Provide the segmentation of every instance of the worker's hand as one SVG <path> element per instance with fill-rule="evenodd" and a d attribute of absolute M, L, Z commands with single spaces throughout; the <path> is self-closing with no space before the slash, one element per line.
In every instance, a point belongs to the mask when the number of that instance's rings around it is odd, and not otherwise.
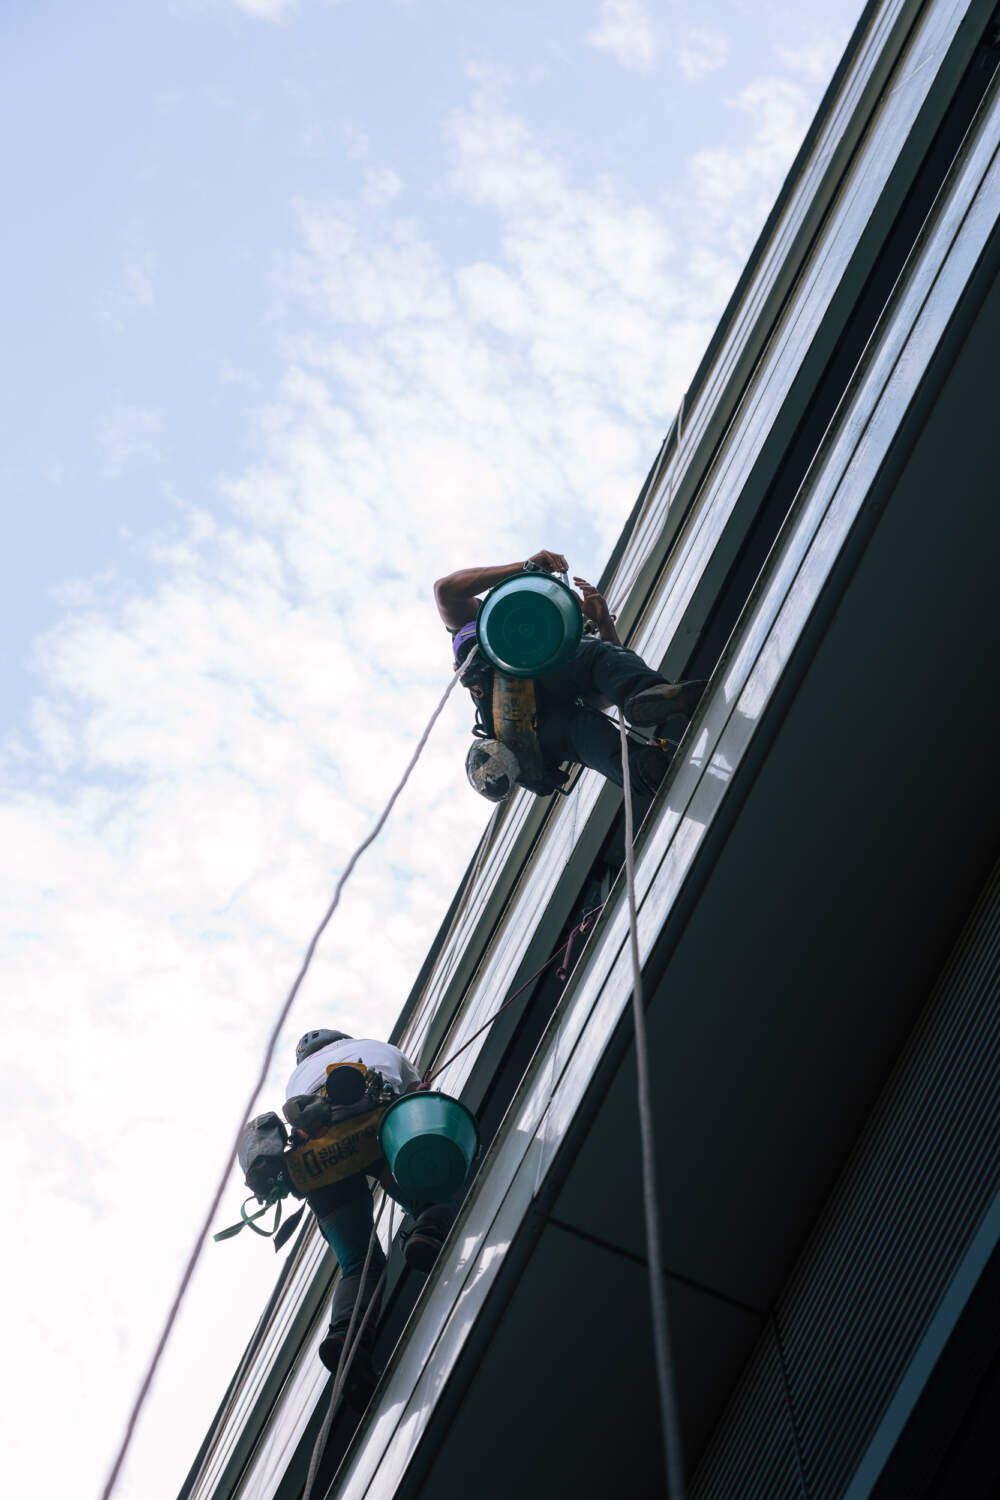
<path fill-rule="evenodd" d="M 560 554 L 544 549 L 529 557 L 528 562 L 539 568 L 555 573 L 564 573 L 568 571 L 568 564 L 566 559 Z"/>
<path fill-rule="evenodd" d="M 574 577 L 574 582 L 582 596 L 582 607 L 584 615 L 593 621 L 603 633 L 604 629 L 612 625 L 612 616 L 604 596 L 592 585 L 582 578 Z"/>

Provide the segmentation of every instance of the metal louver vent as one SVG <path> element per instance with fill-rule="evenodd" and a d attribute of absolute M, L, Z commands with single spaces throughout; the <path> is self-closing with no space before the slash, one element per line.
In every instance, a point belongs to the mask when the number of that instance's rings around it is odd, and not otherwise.
<path fill-rule="evenodd" d="M 996 867 L 898 1061 L 776 1306 L 808 1500 L 838 1500 L 846 1487 L 982 1217 L 1000 1188 L 1000 866 Z M 780 1353 L 770 1325 L 726 1410 L 692 1484 L 692 1500 L 729 1500 L 760 1495 L 782 1500 L 803 1495 L 802 1480 L 781 1458 L 795 1444 L 791 1408 L 783 1390 Z"/>
<path fill-rule="evenodd" d="M 779 1349 L 773 1325 L 769 1319 L 723 1420 L 722 1429 L 691 1486 L 691 1500 L 782 1500 L 803 1495 Z"/>

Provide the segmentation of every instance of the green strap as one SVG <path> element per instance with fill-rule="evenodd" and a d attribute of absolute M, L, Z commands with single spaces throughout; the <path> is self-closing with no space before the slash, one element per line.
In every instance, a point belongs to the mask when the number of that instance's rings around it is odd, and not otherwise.
<path fill-rule="evenodd" d="M 220 1241 L 234 1237 L 246 1226 L 262 1237 L 271 1238 L 277 1231 L 282 1217 L 282 1199 L 285 1195 L 285 1191 L 279 1185 L 272 1189 L 262 1207 L 256 1213 L 248 1214 L 246 1210 L 247 1203 L 255 1200 L 256 1195 L 251 1195 L 240 1205 L 241 1222 L 225 1229 L 213 1235 L 213 1240 Z M 274 1223 L 270 1229 L 261 1228 L 255 1221 L 263 1216 L 272 1206 L 276 1206 L 276 1213 Z"/>
<path fill-rule="evenodd" d="M 262 1208 L 253 1214 L 247 1215 L 246 1210 L 246 1203 L 252 1200 L 248 1198 L 241 1206 L 241 1217 L 244 1223 L 255 1233 L 264 1237 L 271 1237 L 277 1230 L 281 1221 L 282 1209 L 281 1196 L 275 1200 L 276 1212 L 274 1224 L 269 1231 L 260 1227 L 253 1221 L 263 1216 L 272 1205 L 273 1192 Z"/>

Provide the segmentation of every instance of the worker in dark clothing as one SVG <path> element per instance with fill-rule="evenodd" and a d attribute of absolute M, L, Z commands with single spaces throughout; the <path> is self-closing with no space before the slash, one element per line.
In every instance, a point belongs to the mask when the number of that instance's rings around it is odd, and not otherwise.
<path fill-rule="evenodd" d="M 355 1336 L 365 1311 L 373 1297 L 387 1259 L 376 1237 L 365 1279 L 361 1279 L 373 1227 L 373 1203 L 369 1175 L 376 1177 L 386 1191 L 411 1215 L 399 1233 L 406 1264 L 425 1273 L 431 1268 L 456 1214 L 455 1203 L 442 1203 L 412 1214 L 383 1160 L 332 1184 L 310 1191 L 305 1197 L 340 1265 L 340 1277 L 332 1300 L 329 1331 L 319 1348 L 320 1360 L 332 1371 L 336 1372 L 356 1303 Z M 367 1076 L 378 1075 L 382 1097 L 397 1097 L 418 1088 L 421 1077 L 398 1047 L 371 1039 L 353 1039 L 338 1031 L 322 1029 L 306 1033 L 296 1045 L 296 1067 L 287 1084 L 285 1115 L 290 1121 L 307 1116 L 310 1104 L 327 1090 L 328 1070 L 359 1064 Z M 348 1393 L 364 1401 L 378 1379 L 371 1358 L 375 1329 L 372 1315 L 357 1346 L 350 1368 Z"/>
<path fill-rule="evenodd" d="M 600 710 L 615 706 L 632 726 L 662 730 L 671 719 L 683 726 L 692 716 L 705 686 L 704 682 L 670 683 L 621 643 L 606 601 L 597 589 L 582 578 L 573 578 L 581 597 L 587 632 L 570 662 L 535 681 L 539 740 L 547 779 L 539 784 L 520 782 L 542 795 L 549 794 L 569 778 L 560 768 L 564 763 L 578 763 L 594 769 L 618 786 L 623 784 L 620 738 L 617 728 Z M 453 636 L 456 668 L 466 659 L 475 642 L 475 624 L 480 595 L 525 569 L 525 562 L 460 570 L 436 581 L 435 597 L 443 622 Z M 671 753 L 659 745 L 629 743 L 629 764 L 637 819 L 641 820 L 670 763 Z M 511 789 L 501 747 L 487 738 L 477 788 L 500 801 Z M 560 574 L 568 571 L 563 555 L 543 549 L 527 560 L 530 567 Z"/>

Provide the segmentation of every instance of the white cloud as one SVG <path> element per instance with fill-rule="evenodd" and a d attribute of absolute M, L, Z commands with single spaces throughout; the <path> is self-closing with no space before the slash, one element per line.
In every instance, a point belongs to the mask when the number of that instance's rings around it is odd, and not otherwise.
<path fill-rule="evenodd" d="M 99 1384 L 81 1380 L 73 1463 L 94 1471 L 152 1342 L 272 1015 L 348 851 L 369 825 L 448 674 L 447 646 L 420 580 L 379 586 L 357 549 L 337 567 L 337 530 L 350 524 L 304 476 L 292 485 L 305 513 L 287 528 L 233 526 L 209 535 L 194 522 L 183 547 L 160 559 L 161 586 L 116 608 L 93 599 L 38 647 L 43 683 L 30 747 L 7 746 L 6 766 L 13 788 L 0 811 L 7 867 L 0 890 L 14 947 L 6 967 L 9 1006 L 2 1106 L 14 1122 L 40 1121 L 41 1101 L 57 1079 L 59 1104 L 21 1191 L 34 1205 L 33 1274 L 56 1276 L 73 1314 L 60 1320 L 59 1349 L 34 1329 L 36 1305 L 7 1310 L 26 1381 L 41 1380 L 52 1358 L 82 1375 L 96 1348 L 115 1347 L 119 1356 Z M 290 1030 L 336 1015 L 350 1032 L 378 1034 L 390 1026 L 487 813 L 475 797 L 455 796 L 465 709 L 436 738 L 387 835 L 361 872 L 320 955 Z M 196 1328 L 177 1347 L 182 1377 L 168 1365 L 157 1399 L 170 1389 L 171 1429 L 184 1435 L 162 1458 L 174 1490 L 245 1339 L 246 1301 L 206 1344 L 237 1281 L 258 1307 L 274 1273 L 273 1257 L 208 1247 Z M 326 596 L 301 599 L 291 585 L 290 561 L 315 535 L 328 551 Z M 305 389 L 289 396 L 295 429 L 272 455 L 294 466 L 323 424 Z M 182 1177 L 148 1171 L 169 1136 Z M 391 529 L 382 540 L 386 562 L 406 565 Z M 268 1097 L 274 1100 L 289 1063 L 285 1047 Z M 122 1496 L 151 1494 L 148 1473 Z M 69 1233 L 76 1249 L 68 1265 L 61 1249 Z M 232 1217 L 239 1195 L 235 1184 L 225 1210 Z M 191 1393 L 193 1350 L 200 1371 Z"/>
<path fill-rule="evenodd" d="M 303 206 L 301 217 L 305 252 L 295 260 L 300 289 L 314 293 L 333 321 L 377 325 L 439 319 L 450 310 L 450 297 L 442 265 L 434 249 L 422 238 L 413 222 L 398 219 L 374 242 L 366 235 L 360 222 L 339 212 L 324 212 Z"/>
<path fill-rule="evenodd" d="M 473 108 L 456 117 L 453 132 L 458 153 L 455 180 L 462 193 L 496 214 L 502 225 L 501 256 L 494 264 L 478 263 L 459 272 L 458 285 L 471 315 L 516 339 L 522 370 L 512 382 L 514 393 L 542 381 L 559 413 L 557 443 L 580 421 L 592 431 L 594 444 L 621 455 L 631 449 L 638 470 L 637 434 L 650 446 L 691 375 L 724 295 L 716 273 L 706 285 L 696 253 L 704 238 L 689 204 L 665 214 L 606 180 L 577 187 L 557 160 L 543 152 L 522 122 L 481 94 Z M 599 465 L 588 483 L 580 469 L 580 488 L 601 484 Z M 609 491 L 624 484 L 608 470 Z M 593 508 L 607 504 L 607 491 Z"/>
<path fill-rule="evenodd" d="M 390 168 L 368 169 L 365 174 L 363 194 L 365 201 L 373 206 L 378 206 L 388 203 L 399 194 L 402 186 L 400 177 Z"/>
<path fill-rule="evenodd" d="M 342 122 L 340 128 L 340 136 L 342 148 L 346 156 L 352 160 L 361 160 L 367 155 L 370 149 L 370 141 L 368 135 L 357 122 L 348 120 Z"/>
<path fill-rule="evenodd" d="M 118 477 L 133 461 L 154 462 L 161 456 L 160 438 L 163 424 L 161 415 L 157 410 L 128 403 L 118 393 L 106 407 L 97 422 L 95 442 L 102 470 L 107 477 Z"/>
<path fill-rule="evenodd" d="M 102 293 L 97 302 L 97 317 L 102 326 L 112 334 L 121 334 L 134 312 L 152 309 L 155 300 L 153 282 L 157 261 L 155 254 L 149 249 L 130 248 L 124 255 L 118 278 L 112 286 Z"/>
<path fill-rule="evenodd" d="M 676 62 L 684 76 L 691 82 L 699 81 L 725 66 L 729 56 L 729 41 L 725 33 L 717 28 L 701 26 L 681 30 L 673 50 Z"/>
<path fill-rule="evenodd" d="M 11 967 L 9 1109 L 59 1082 L 65 1118 L 124 1122 L 114 1136 L 53 1131 L 43 1180 L 30 1185 L 45 1246 L 75 1242 L 71 1267 L 43 1249 L 38 1269 L 59 1279 L 75 1313 L 56 1341 L 38 1338 L 29 1304 L 17 1309 L 10 1337 L 29 1350 L 23 1376 L 32 1389 L 56 1353 L 67 1372 L 83 1369 L 97 1344 L 117 1349 L 113 1372 L 79 1403 L 74 1463 L 95 1468 L 152 1340 L 264 1034 L 348 851 L 367 829 L 449 674 L 449 649 L 430 596 L 432 578 L 475 557 L 510 557 L 566 538 L 576 566 L 593 573 L 629 506 L 679 368 L 662 349 L 674 242 L 654 213 L 611 185 L 581 189 L 516 120 L 482 101 L 452 122 L 455 200 L 494 216 L 503 236 L 496 258 L 453 268 L 415 222 L 399 216 L 373 236 L 370 204 L 300 204 L 301 248 L 287 272 L 301 333 L 285 328 L 290 362 L 272 401 L 254 414 L 260 457 L 225 483 L 229 518 L 196 513 L 155 550 L 156 586 L 122 597 L 92 589 L 39 646 L 40 693 L 30 742 L 7 746 L 6 767 L 15 788 L 0 810 L 3 847 L 21 852 L 2 894 L 17 941 Z M 470 706 L 454 701 L 384 837 L 371 852 L 323 944 L 288 1034 L 331 1018 L 353 1033 L 384 1032 L 395 1017 L 489 811 L 463 784 Z M 256 1247 L 208 1247 L 189 1312 L 157 1390 L 171 1409 L 171 1438 L 140 1435 L 131 1493 L 146 1500 L 151 1465 L 172 1475 L 187 1462 L 245 1339 L 246 1303 L 260 1305 L 274 1263 Z M 118 398 L 104 427 L 105 460 L 124 466 L 160 437 L 156 419 Z M 190 1131 L 200 1144 L 165 1226 L 159 1214 L 165 1182 L 143 1162 Z M 100 1254 L 107 1292 L 87 1295 Z M 280 1088 L 287 1047 L 267 1100 Z"/>
<path fill-rule="evenodd" d="M 237 8 L 252 18 L 274 22 L 281 22 L 295 12 L 298 7 L 297 0 L 232 0 Z"/>
<path fill-rule="evenodd" d="M 322 158 L 326 153 L 325 133 L 321 124 L 314 121 L 303 130 L 302 137 L 302 148 L 305 155 L 310 159 L 316 160 Z"/>
<path fill-rule="evenodd" d="M 842 49 L 840 39 L 827 33 L 813 32 L 804 41 L 776 45 L 775 54 L 784 66 L 801 81 L 814 86 L 824 86 L 831 78 Z"/>
<path fill-rule="evenodd" d="M 457 272 L 456 282 L 470 317 L 476 322 L 486 322 L 501 332 L 514 336 L 524 336 L 529 333 L 531 324 L 531 303 L 520 280 L 508 271 L 494 264 L 481 263 L 462 268 Z"/>
<path fill-rule="evenodd" d="M 746 120 L 746 129 L 737 145 L 702 150 L 694 154 L 690 166 L 693 202 L 703 219 L 702 239 L 715 245 L 715 253 L 730 252 L 734 264 L 745 255 L 764 221 L 783 178 L 803 138 L 811 116 L 812 99 L 800 85 L 778 75 L 756 78 L 727 102 L 728 108 Z"/>
<path fill-rule="evenodd" d="M 488 90 L 450 118 L 451 177 L 442 181 L 456 211 L 478 218 L 476 250 L 459 262 L 383 188 L 378 203 L 304 200 L 296 206 L 299 247 L 284 269 L 283 375 L 248 418 L 257 454 L 219 486 L 214 514 L 190 509 L 148 552 L 153 582 L 127 591 L 112 577 L 66 594 L 66 618 L 38 644 L 38 692 L 31 731 L 3 747 L 10 788 L 0 808 L 0 838 L 9 858 L 0 886 L 10 932 L 8 1054 L 0 1095 L 11 1119 L 52 1122 L 45 1157 L 13 1153 L 13 1192 L 34 1202 L 31 1276 L 60 1287 L 71 1314 L 40 1330 L 39 1298 L 20 1298 L 8 1316 L 25 1391 L 41 1388 L 56 1361 L 80 1395 L 71 1417 L 74 1476 L 100 1468 L 157 1330 L 272 1017 L 347 854 L 374 818 L 449 674 L 449 647 L 430 600 L 432 578 L 471 561 L 518 557 L 540 545 L 562 547 L 585 576 L 598 573 L 802 132 L 806 96 L 786 80 L 758 81 L 733 99 L 741 140 L 697 155 L 659 206 L 610 179 L 582 180 Z M 321 949 L 286 1037 L 329 1020 L 356 1034 L 385 1032 L 395 1017 L 489 813 L 461 777 L 471 708 L 454 699 L 384 836 L 366 858 Z M 144 1426 L 121 1500 L 147 1500 L 151 1471 L 173 1492 L 245 1343 L 248 1315 L 273 1281 L 274 1258 L 242 1243 L 209 1248 L 156 1392 L 171 1421 Z M 163 458 L 160 413 L 115 396 L 104 415 L 98 441 L 108 473 Z M 38 1437 L 25 1422 L 7 1469 L 33 1473 Z M 183 1183 L 148 1168 L 152 1159 L 182 1163 Z M 264 1100 L 274 1102 L 288 1065 L 287 1044 Z M 98 1380 L 89 1377 L 97 1348 L 115 1350 Z"/>
<path fill-rule="evenodd" d="M 639 0 L 602 0 L 599 25 L 588 34 L 587 40 L 593 46 L 609 52 L 623 67 L 645 72 L 651 71 L 655 65 L 659 50 L 659 43 L 649 14 Z"/>

